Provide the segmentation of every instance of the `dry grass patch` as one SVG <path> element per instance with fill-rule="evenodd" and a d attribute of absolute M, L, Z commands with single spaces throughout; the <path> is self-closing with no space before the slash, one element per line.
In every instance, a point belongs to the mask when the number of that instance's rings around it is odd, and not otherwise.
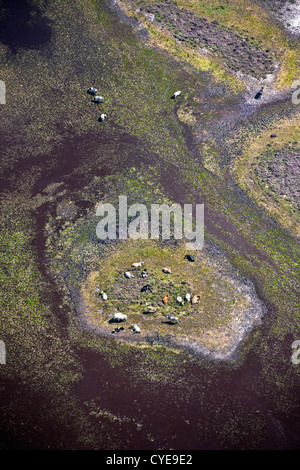
<path fill-rule="evenodd" d="M 292 233 L 298 236 L 300 235 L 299 220 L 299 213 L 290 201 L 283 197 L 269 190 L 268 185 L 263 186 L 255 173 L 255 169 L 260 165 L 267 165 L 267 161 L 262 160 L 267 149 L 272 153 L 282 149 L 285 145 L 287 149 L 296 142 L 299 147 L 300 140 L 299 119 L 299 111 L 293 118 L 282 120 L 275 124 L 274 123 L 256 137 L 252 139 L 245 150 L 241 158 L 236 161 L 233 167 L 236 174 L 241 185 L 256 202 L 263 207 L 284 226 L 288 228 Z M 277 136 L 271 139 L 270 135 Z M 291 167 L 290 172 L 295 171 Z M 287 159 L 288 157 L 288 149 L 287 151 Z"/>

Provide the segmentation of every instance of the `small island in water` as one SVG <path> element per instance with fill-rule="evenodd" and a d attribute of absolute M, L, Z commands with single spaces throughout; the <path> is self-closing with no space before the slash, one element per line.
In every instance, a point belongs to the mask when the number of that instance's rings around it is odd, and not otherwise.
<path fill-rule="evenodd" d="M 154 241 L 137 241 L 129 240 L 116 246 L 110 255 L 100 261 L 98 269 L 90 273 L 81 287 L 79 306 L 77 308 L 81 322 L 88 328 L 100 334 L 115 337 L 118 341 L 131 342 L 141 346 L 158 344 L 185 349 L 189 352 L 204 355 L 213 359 L 229 360 L 235 357 L 238 348 L 253 328 L 261 323 L 265 308 L 263 302 L 257 297 L 254 286 L 239 274 L 218 250 L 211 246 L 193 253 L 191 262 L 183 244 L 176 247 L 164 246 Z"/>

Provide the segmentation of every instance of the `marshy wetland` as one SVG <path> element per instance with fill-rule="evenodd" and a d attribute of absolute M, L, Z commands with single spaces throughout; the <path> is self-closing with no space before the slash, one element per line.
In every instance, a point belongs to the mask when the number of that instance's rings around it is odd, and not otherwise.
<path fill-rule="evenodd" d="M 149 2 L 145 0 L 1 1 L 0 6 L 0 79 L 6 84 L 6 104 L 0 104 L 1 169 L 0 264 L 1 293 L 0 338 L 6 345 L 6 365 L 0 365 L 1 423 L 0 448 L 8 449 L 299 449 L 299 366 L 292 362 L 292 343 L 300 337 L 299 292 L 299 105 L 292 103 L 292 84 L 300 78 L 299 35 L 287 28 L 279 9 L 286 3 L 263 0 Z M 204 248 L 192 253 L 196 261 L 187 261 L 184 240 L 98 240 L 96 208 L 101 203 L 117 204 L 119 195 L 127 195 L 129 204 L 205 204 Z M 105 102 L 96 105 L 86 90 L 95 85 Z M 113 323 L 116 311 L 127 315 L 127 322 Z M 176 100 L 169 99 L 177 89 L 182 91 Z M 129 328 L 132 323 L 141 328 L 138 334 Z M 181 305 L 176 299 L 192 296 Z M 179 322 L 170 322 L 168 315 L 175 316 Z M 143 266 L 135 268 L 131 264 L 142 261 Z M 107 116 L 103 122 L 98 120 L 102 112 Z M 112 334 L 116 326 L 125 328 Z M 263 87 L 259 100 L 254 98 Z M 168 293 L 168 303 L 161 301 Z"/>

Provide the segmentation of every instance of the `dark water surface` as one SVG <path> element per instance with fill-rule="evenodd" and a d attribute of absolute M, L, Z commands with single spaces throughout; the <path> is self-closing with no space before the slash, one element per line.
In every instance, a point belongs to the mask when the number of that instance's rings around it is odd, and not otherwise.
<path fill-rule="evenodd" d="M 270 384 L 264 371 L 267 363 L 258 347 L 263 341 L 271 343 L 269 350 L 274 353 L 270 360 L 271 373 L 281 378 L 282 373 L 282 362 L 276 359 L 276 355 L 287 358 L 287 368 L 291 352 L 290 346 L 295 337 L 291 334 L 285 336 L 280 344 L 273 344 L 269 330 L 276 313 L 274 307 L 268 303 L 268 318 L 262 327 L 260 338 L 242 364 L 232 367 L 222 363 L 179 361 L 179 371 L 174 373 L 174 380 L 166 383 L 140 377 L 135 374 L 134 364 L 143 358 L 142 354 L 133 351 L 113 368 L 103 354 L 82 349 L 76 351 L 84 368 L 83 377 L 73 389 L 80 408 L 85 409 L 85 403 L 92 400 L 99 409 L 108 411 L 118 419 L 116 423 L 105 416 L 108 447 L 116 433 L 123 437 L 121 447 L 129 449 L 187 449 L 258 448 L 275 449 L 300 447 L 300 416 L 290 413 L 288 418 L 276 405 L 279 396 L 271 397 Z M 64 197 L 72 197 L 96 176 L 102 177 L 135 167 L 150 166 L 156 156 L 146 150 L 138 140 L 112 124 L 110 135 L 97 136 L 96 142 L 88 135 L 69 137 L 49 154 L 27 159 L 21 167 L 17 164 L 8 172 L 2 176 L 2 189 L 8 191 L 16 188 L 16 182 L 23 172 L 35 165 L 41 171 L 32 188 L 32 197 L 42 193 L 50 183 L 63 183 L 62 187 L 66 192 Z M 19 47 L 37 47 L 51 39 L 51 26 L 40 10 L 28 1 L 6 0 L 0 4 L 6 11 L 1 23 L 0 40 L 16 52 Z M 268 258 L 248 242 L 225 217 L 206 204 L 206 227 L 209 233 L 234 246 L 252 260 L 254 256 L 267 263 Z M 44 203 L 33 214 L 37 223 L 37 232 L 33 243 L 39 254 L 39 268 L 52 292 L 51 302 L 63 327 L 67 326 L 67 312 L 58 308 L 62 297 L 57 294 L 55 284 L 48 274 L 46 267 L 44 228 L 50 214 L 55 213 L 57 201 Z M 176 175 L 176 169 L 166 165 L 161 172 L 160 181 L 167 194 L 176 201 L 182 201 L 188 192 Z M 23 443 L 18 446 L 26 448 L 45 448 L 49 442 L 56 441 L 57 428 L 49 424 L 47 436 L 37 437 L 36 443 Z M 98 148 L 113 140 L 115 144 L 115 160 L 98 158 L 94 163 L 90 160 Z M 185 136 L 188 147 L 197 160 L 195 141 L 187 130 Z M 289 401 L 293 404 L 299 403 L 299 387 L 290 389 Z M 62 432 L 64 447 L 72 447 L 72 434 Z M 40 402 L 48 397 L 42 397 L 37 394 L 35 408 L 29 412 L 39 415 Z M 134 149 L 125 160 L 121 148 L 126 144 Z M 8 393 L 16 393 L 13 382 L 7 386 Z M 98 433 L 98 422 L 95 417 L 95 433 Z M 156 366 L 145 364 L 145 369 Z M 231 233 L 230 239 L 223 231 Z M 260 287 L 256 285 L 259 295 Z"/>
<path fill-rule="evenodd" d="M 39 7 L 35 6 L 31 0 L 2 0 L 0 3 L 0 41 L 9 46 L 14 54 L 21 47 L 29 48 L 32 47 L 38 47 L 46 42 L 51 38 L 52 32 L 50 21 L 49 19 L 45 17 Z"/>

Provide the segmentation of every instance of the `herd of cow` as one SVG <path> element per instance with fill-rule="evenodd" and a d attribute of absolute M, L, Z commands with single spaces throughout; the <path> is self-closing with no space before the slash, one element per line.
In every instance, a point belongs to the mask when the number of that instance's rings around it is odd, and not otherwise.
<path fill-rule="evenodd" d="M 200 300 L 200 294 L 196 294 L 192 297 L 190 293 L 186 293 L 184 298 L 177 296 L 176 301 L 178 305 L 183 306 L 185 302 L 190 303 L 193 305 L 197 304 Z M 127 315 L 120 312 L 115 312 L 109 322 L 110 323 L 118 323 L 127 321 Z M 168 323 L 173 324 L 178 324 L 178 317 L 168 314 L 166 316 Z M 129 328 L 135 333 L 140 333 L 141 331 L 139 326 L 135 324 L 131 324 Z M 132 264 L 131 268 L 137 269 L 142 268 L 143 263 L 145 262 L 141 261 Z M 141 288 L 141 292 L 144 293 L 148 291 L 152 292 L 150 284 L 146 284 Z M 101 294 L 102 300 L 106 301 L 108 297 L 106 293 L 98 288 L 95 290 Z M 162 303 L 166 306 L 169 302 L 169 295 L 167 292 L 162 299 Z M 154 313 L 157 311 L 158 307 L 148 306 L 146 313 Z M 131 279 L 135 276 L 129 271 L 125 271 L 124 275 L 127 279 Z M 118 333 L 124 330 L 124 327 L 116 327 L 112 332 L 113 334 Z M 162 270 L 163 273 L 168 274 L 172 274 L 171 268 L 165 267 Z M 185 257 L 188 261 L 193 262 L 195 261 L 194 257 L 190 255 L 186 255 Z M 146 269 L 144 269 L 141 274 L 142 278 L 148 277 L 148 273 Z"/>

